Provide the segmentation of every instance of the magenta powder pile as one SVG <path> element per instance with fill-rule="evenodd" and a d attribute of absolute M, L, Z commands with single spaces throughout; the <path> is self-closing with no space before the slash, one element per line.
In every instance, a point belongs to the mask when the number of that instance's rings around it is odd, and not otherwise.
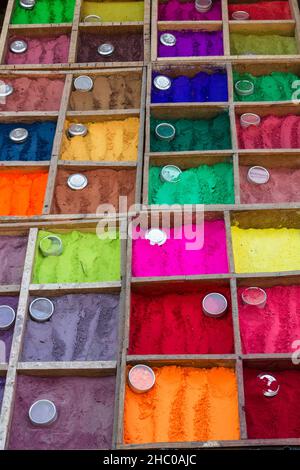
<path fill-rule="evenodd" d="M 10 51 L 9 46 L 5 59 L 5 63 L 9 65 L 34 64 L 59 64 L 68 62 L 68 57 L 70 41 L 70 37 L 67 35 L 59 35 L 61 36 L 41 37 L 9 37 L 9 45 L 16 40 L 23 40 L 27 43 L 28 47 L 26 52 L 19 54 L 14 53 Z"/>
<path fill-rule="evenodd" d="M 179 0 L 168 0 L 163 2 L 158 0 L 158 21 L 178 21 L 182 20 L 189 21 L 218 21 L 222 19 L 222 15 L 221 0 L 214 0 L 211 9 L 205 13 L 201 13 L 196 10 L 195 5 L 195 0 L 188 0 L 183 2 Z"/>
<path fill-rule="evenodd" d="M 207 221 L 203 224 L 199 225 L 187 225 L 173 229 L 163 229 L 169 236 L 165 244 L 152 246 L 149 241 L 145 237 L 145 230 L 140 230 L 138 239 L 133 240 L 132 267 L 133 276 L 139 277 L 152 276 L 169 276 L 228 273 L 228 261 L 227 257 L 225 223 L 221 220 L 215 221 Z"/>
<path fill-rule="evenodd" d="M 115 376 L 95 377 L 51 377 L 45 378 L 41 377 L 20 375 L 17 379 L 16 391 L 9 443 L 9 449 L 27 450 L 27 449 L 39 450 L 103 449 L 112 448 L 112 439 L 114 414 Z M 29 407 L 36 401 L 41 399 L 47 399 L 53 401 L 57 409 L 58 419 L 49 426 L 41 427 L 32 425 L 28 416 Z"/>

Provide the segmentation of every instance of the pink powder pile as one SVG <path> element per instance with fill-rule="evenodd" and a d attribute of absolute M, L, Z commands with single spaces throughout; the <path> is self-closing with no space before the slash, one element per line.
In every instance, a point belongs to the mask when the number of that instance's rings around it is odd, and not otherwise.
<path fill-rule="evenodd" d="M 70 37 L 67 35 L 62 35 L 58 36 L 52 36 L 47 38 L 43 37 L 10 37 L 8 43 L 8 48 L 6 56 L 5 63 L 10 65 L 31 64 L 43 64 L 66 63 L 68 62 L 68 57 L 70 41 Z M 26 53 L 17 54 L 10 51 L 9 46 L 14 40 L 25 40 L 28 46 Z"/>
<path fill-rule="evenodd" d="M 169 235 L 166 243 L 160 246 L 157 245 L 151 246 L 149 241 L 144 238 L 145 231 L 141 231 L 142 237 L 133 241 L 132 264 L 132 272 L 135 277 L 188 275 L 228 273 L 228 262 L 226 244 L 226 234 L 224 221 L 218 220 L 216 221 L 205 221 L 204 225 L 187 225 L 175 229 L 165 230 Z M 183 233 L 182 239 L 174 239 Z M 194 243 L 196 232 L 198 243 Z M 204 234 L 204 245 L 203 242 L 203 232 Z M 190 249 L 192 247 L 197 249 Z"/>

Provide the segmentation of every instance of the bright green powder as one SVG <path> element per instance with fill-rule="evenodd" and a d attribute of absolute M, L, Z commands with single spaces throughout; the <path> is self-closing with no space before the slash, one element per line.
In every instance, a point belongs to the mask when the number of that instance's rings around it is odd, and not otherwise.
<path fill-rule="evenodd" d="M 297 54 L 297 48 L 295 38 L 286 36 L 274 35 L 251 35 L 235 33 L 230 34 L 231 55 L 243 55 L 247 54 L 270 55 L 282 55 Z"/>
<path fill-rule="evenodd" d="M 120 280 L 120 242 L 118 232 L 115 239 L 99 239 L 96 233 L 88 233 L 75 231 L 64 234 L 57 233 L 57 234 L 41 230 L 38 235 L 38 246 L 40 240 L 48 235 L 57 235 L 61 238 L 63 245 L 63 253 L 59 256 L 52 256 L 44 257 L 38 247 L 37 249 L 33 275 L 33 283 L 75 283 L 84 282 L 115 281 Z"/>
<path fill-rule="evenodd" d="M 151 152 L 163 152 L 182 151 L 227 149 L 231 148 L 231 138 L 229 117 L 227 113 L 223 113 L 212 119 L 194 120 L 190 119 L 166 120 L 159 120 L 152 118 L 150 123 L 151 129 Z M 163 141 L 158 139 L 155 134 L 155 127 L 162 122 L 167 122 L 174 125 L 176 132 L 175 138 L 169 142 Z"/>
<path fill-rule="evenodd" d="M 75 0 L 38 0 L 32 10 L 27 10 L 21 7 L 18 0 L 17 0 L 11 21 L 12 24 L 30 24 L 71 23 L 73 19 L 75 4 Z"/>
<path fill-rule="evenodd" d="M 176 183 L 162 182 L 160 178 L 161 167 L 154 166 L 149 169 L 149 204 L 234 204 L 234 191 L 233 168 L 231 163 L 224 162 L 211 165 L 203 165 L 183 171 L 181 175 L 180 181 Z"/>
<path fill-rule="evenodd" d="M 293 83 L 300 78 L 296 75 L 291 73 L 273 72 L 269 75 L 255 76 L 249 73 L 240 74 L 236 72 L 233 72 L 234 84 L 239 80 L 247 80 L 253 83 L 254 87 L 254 91 L 253 95 L 243 96 L 238 95 L 235 90 L 235 101 L 284 101 L 292 99 L 292 94 L 296 91 L 292 87 Z"/>

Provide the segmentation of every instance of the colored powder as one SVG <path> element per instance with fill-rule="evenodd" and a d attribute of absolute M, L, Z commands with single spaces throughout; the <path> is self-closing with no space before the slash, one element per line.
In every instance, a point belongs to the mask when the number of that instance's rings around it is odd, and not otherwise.
<path fill-rule="evenodd" d="M 241 294 L 246 289 L 240 288 L 238 292 L 239 310 L 239 320 L 244 354 L 259 353 L 264 353 L 268 354 L 277 353 L 294 353 L 293 342 L 300 339 L 300 319 L 299 315 L 300 299 L 300 286 L 296 285 L 291 286 L 279 286 L 268 288 L 264 288 L 267 294 L 267 301 L 264 308 L 247 305 L 242 301 Z"/>
<path fill-rule="evenodd" d="M 240 174 L 240 185 L 241 203 L 272 203 L 295 202 L 300 201 L 300 189 L 299 185 L 300 175 L 300 169 L 282 168 L 284 167 L 274 168 L 267 168 L 270 174 L 270 178 L 268 182 L 264 184 L 254 184 L 248 181 L 247 174 L 250 167 L 248 166 L 240 166 L 239 170 Z"/>
<path fill-rule="evenodd" d="M 228 100 L 228 94 L 227 77 L 226 73 L 217 73 L 209 74 L 204 72 L 200 72 L 191 77 L 183 76 L 181 75 L 171 79 L 171 87 L 167 90 L 160 90 L 153 86 L 153 81 L 152 82 L 152 89 L 151 100 L 153 103 L 178 102 L 222 102 Z M 155 73 L 151 78 L 153 79 L 159 74 Z"/>
<path fill-rule="evenodd" d="M 240 74 L 236 72 L 233 72 L 233 78 L 235 83 L 239 80 L 247 80 L 254 84 L 254 90 L 253 94 L 246 96 L 239 96 L 235 90 L 234 97 L 235 101 L 245 101 L 249 102 L 264 101 L 280 101 L 291 100 L 292 96 L 295 91 L 292 84 L 300 79 L 297 75 L 291 73 L 273 72 L 268 75 L 254 76 L 249 73 Z"/>
<path fill-rule="evenodd" d="M 83 190 L 73 191 L 67 184 L 68 177 L 72 174 L 76 174 L 76 170 L 71 171 L 63 169 L 59 169 L 56 181 L 54 196 L 51 212 L 62 214 L 96 214 L 98 207 L 102 204 L 111 204 L 116 212 L 119 212 L 119 196 L 127 197 L 127 209 L 135 203 L 135 193 L 136 169 L 120 169 L 100 168 L 102 169 L 84 170 L 80 170 L 80 174 L 84 174 L 88 180 L 88 184 Z M 98 208 L 98 213 L 107 211 L 107 207 L 100 212 Z"/>
<path fill-rule="evenodd" d="M 240 121 L 237 117 L 236 122 L 239 144 L 240 149 L 254 149 L 267 148 L 271 149 L 290 148 L 300 148 L 300 116 L 294 115 L 278 116 L 270 115 L 261 118 L 261 122 L 259 126 L 252 125 L 247 128 L 241 128 Z"/>
<path fill-rule="evenodd" d="M 84 1 L 82 7 L 81 14 L 81 18 L 84 19 L 88 15 L 96 15 L 100 16 L 102 22 L 134 22 L 138 21 L 143 22 L 144 20 L 144 1 L 104 1 L 100 2 L 92 1 Z"/>
<path fill-rule="evenodd" d="M 215 31 L 211 32 L 183 30 L 179 31 L 167 30 L 169 31 L 161 31 L 158 36 L 158 57 L 178 57 L 201 56 L 218 56 L 223 55 L 223 35 L 221 31 Z M 160 41 L 160 36 L 167 33 L 172 33 L 176 38 L 176 44 L 173 46 L 164 46 Z"/>
<path fill-rule="evenodd" d="M 75 0 L 38 0 L 32 10 L 26 10 L 19 5 L 19 1 L 15 2 L 15 7 L 10 24 L 44 24 L 71 23 L 73 19 L 75 4 Z"/>
<path fill-rule="evenodd" d="M 52 147 L 56 129 L 56 122 L 47 121 L 45 122 L 34 122 L 30 124 L 17 122 L 15 123 L 4 124 L 0 123 L 0 161 L 51 161 Z M 10 133 L 14 128 L 26 128 L 29 134 L 28 137 L 24 143 L 14 143 L 9 137 Z"/>
<path fill-rule="evenodd" d="M 13 78 L 6 79 L 6 77 L 2 77 L 0 80 L 13 86 L 14 91 L 10 96 L 0 99 L 0 110 L 3 111 L 59 111 L 61 99 L 64 87 L 64 79 L 52 79 L 44 77 L 40 78 L 31 78 L 27 77 Z"/>
<path fill-rule="evenodd" d="M 21 54 L 16 54 L 10 51 L 9 46 L 8 48 L 5 60 L 5 64 L 13 65 L 30 64 L 53 64 L 58 63 L 60 64 L 68 62 L 68 57 L 70 40 L 70 36 L 66 35 L 59 35 L 61 36 L 41 37 L 29 37 L 21 36 L 9 38 L 9 44 L 16 40 L 25 40 L 28 46 L 27 51 Z"/>
<path fill-rule="evenodd" d="M 202 300 L 211 290 L 203 288 L 193 292 L 142 295 L 131 293 L 130 332 L 130 341 L 128 354 L 136 355 L 181 354 L 230 354 L 234 353 L 233 331 L 230 300 L 230 289 L 217 287 L 217 291 L 226 296 L 229 305 L 227 313 L 222 317 L 216 319 L 206 316 L 202 310 Z"/>
<path fill-rule="evenodd" d="M 107 449 L 112 447 L 113 422 L 114 420 L 115 376 L 97 377 L 42 377 L 19 375 L 17 381 L 15 401 L 9 443 L 9 449 L 17 449 L 24 450 L 28 449 L 35 450 Z M 40 399 L 47 399 L 53 401 L 57 407 L 58 419 L 51 426 L 41 427 L 32 425 L 28 417 L 28 412 L 31 404 Z"/>
<path fill-rule="evenodd" d="M 288 1 L 260 1 L 256 3 L 233 3 L 228 3 L 229 19 L 232 19 L 232 13 L 236 11 L 246 11 L 250 16 L 249 20 L 276 20 L 291 19 L 291 14 Z"/>
<path fill-rule="evenodd" d="M 1 414 L 1 409 L 4 392 L 5 384 L 5 378 L 0 376 L 0 412 Z"/>
<path fill-rule="evenodd" d="M 77 231 L 73 231 L 68 233 L 62 233 L 56 234 L 61 238 L 63 245 L 63 253 L 59 256 L 52 256 L 44 257 L 38 248 L 36 252 L 33 275 L 33 283 L 74 283 L 87 282 L 118 281 L 120 278 L 120 242 L 118 232 L 110 231 L 109 235 L 113 238 L 98 238 L 97 234 Z M 40 230 L 38 235 L 37 246 L 42 238 L 53 233 Z"/>
<path fill-rule="evenodd" d="M 299 438 L 300 430 L 300 416 L 299 399 L 300 375 L 299 370 L 279 370 L 267 372 L 265 370 L 249 369 L 244 369 L 245 405 L 248 439 L 254 439 L 258 438 L 263 439 L 294 438 Z M 257 376 L 262 373 L 267 373 L 275 376 L 278 381 L 280 386 L 279 393 L 274 397 L 264 397 L 260 389 Z"/>
<path fill-rule="evenodd" d="M 235 266 L 236 273 L 250 272 L 270 272 L 300 270 L 300 230 L 284 228 L 276 229 L 272 228 L 264 229 L 242 229 L 238 227 L 232 227 L 232 238 Z"/>
<path fill-rule="evenodd" d="M 172 204 L 176 203 L 181 204 L 234 204 L 234 191 L 233 170 L 232 163 L 218 163 L 214 165 L 203 165 L 185 170 L 182 173 L 180 179 L 177 183 L 163 182 L 159 176 L 163 167 L 150 167 L 149 174 L 149 204 Z"/>
<path fill-rule="evenodd" d="M 61 159 L 64 160 L 93 161 L 137 161 L 139 130 L 139 118 L 132 117 L 126 119 L 85 123 L 88 129 L 88 134 L 85 136 L 77 136 L 70 138 L 64 133 L 62 142 Z M 65 132 L 72 123 L 65 120 Z"/>
<path fill-rule="evenodd" d="M 1 260 L 0 267 L 0 284 L 3 285 L 16 284 L 20 284 L 21 282 L 27 246 L 27 236 L 0 236 L 0 256 Z"/>
<path fill-rule="evenodd" d="M 13 326 L 6 330 L 0 330 L 0 363 L 7 362 L 9 361 L 9 359 L 11 348 L 14 330 Z M 14 296 L 1 296 L 0 299 L 0 306 L 4 305 L 9 306 L 14 309 L 14 310 L 17 315 L 18 301 L 18 297 Z M 2 346 L 4 342 L 5 350 L 5 357 L 1 357 L 1 350 L 2 352 L 1 344 Z"/>
<path fill-rule="evenodd" d="M 139 444 L 155 442 L 184 442 L 218 440 L 239 440 L 239 428 L 237 382 L 233 369 L 219 367 L 210 369 L 169 366 L 154 369 L 156 376 L 156 383 L 153 389 L 145 394 L 136 394 L 126 385 L 124 424 L 124 440 L 126 444 Z"/>
<path fill-rule="evenodd" d="M 168 0 L 165 2 L 158 2 L 158 21 L 178 21 L 182 20 L 193 21 L 207 21 L 212 20 L 217 21 L 222 19 L 221 0 L 214 0 L 211 9 L 205 13 L 201 13 L 196 10 L 194 0 L 190 0 L 183 2 L 179 0 Z"/>
<path fill-rule="evenodd" d="M 26 170 L 26 172 L 19 170 L 1 170 L 0 175 L 0 215 L 5 216 L 26 216 L 41 215 L 43 210 L 44 198 L 48 177 L 48 172 L 46 171 Z"/>
<path fill-rule="evenodd" d="M 294 37 L 266 34 L 249 34 L 231 33 L 230 37 L 231 55 L 247 55 L 251 54 L 262 55 L 286 55 L 297 54 L 297 45 Z"/>
<path fill-rule="evenodd" d="M 203 224 L 195 225 L 187 225 L 173 229 L 163 229 L 169 237 L 165 244 L 160 246 L 156 245 L 152 246 L 149 241 L 145 239 L 145 232 L 141 230 L 141 238 L 133 240 L 133 251 L 132 272 L 133 276 L 139 277 L 156 276 L 166 276 L 228 273 L 228 263 L 226 245 L 226 237 L 225 226 L 223 220 L 217 220 L 215 221 L 207 221 Z"/>
<path fill-rule="evenodd" d="M 143 31 L 133 32 L 119 32 L 112 29 L 109 33 L 101 33 L 99 28 L 98 34 L 82 33 L 79 34 L 79 38 L 77 62 L 81 63 L 98 62 L 128 62 L 143 61 Z M 98 52 L 98 47 L 104 43 L 110 43 L 115 47 L 114 52 L 109 56 L 101 56 Z"/>
<path fill-rule="evenodd" d="M 28 316 L 22 355 L 22 360 L 31 362 L 40 361 L 93 361 L 116 360 L 118 348 L 119 297 L 119 295 L 101 294 L 80 294 L 51 297 L 54 307 L 54 313 L 49 321 L 42 323 L 34 321 Z"/>
<path fill-rule="evenodd" d="M 219 150 L 231 148 L 231 139 L 230 122 L 228 113 L 223 113 L 213 118 L 207 119 L 157 119 L 151 118 L 150 124 L 151 136 L 151 143 L 150 141 L 151 152 L 171 152 L 199 150 Z M 171 141 L 160 141 L 155 135 L 155 129 L 158 124 L 166 122 L 172 124 L 176 130 L 175 138 Z"/>
<path fill-rule="evenodd" d="M 133 73 L 123 75 L 120 73 L 105 76 L 103 75 L 94 78 L 93 89 L 88 92 L 84 92 L 73 90 L 71 93 L 69 106 L 71 110 L 78 111 L 98 110 L 102 109 L 106 110 L 111 109 L 137 109 L 140 107 L 141 93 L 141 74 Z"/>

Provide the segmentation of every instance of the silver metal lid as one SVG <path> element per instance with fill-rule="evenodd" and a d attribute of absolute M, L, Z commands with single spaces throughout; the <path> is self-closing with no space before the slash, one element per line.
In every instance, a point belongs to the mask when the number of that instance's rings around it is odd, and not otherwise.
<path fill-rule="evenodd" d="M 62 254 L 63 250 L 63 244 L 61 238 L 56 235 L 48 235 L 40 240 L 39 245 L 39 247 L 42 253 L 45 257 L 48 256 L 59 256 Z"/>
<path fill-rule="evenodd" d="M 78 174 L 73 174 L 68 177 L 67 183 L 70 188 L 74 190 L 81 190 L 85 188 L 88 184 L 88 180 L 86 176 L 82 174 L 76 173 Z"/>
<path fill-rule="evenodd" d="M 57 417 L 57 410 L 55 404 L 51 401 L 46 399 L 42 399 L 37 401 L 32 404 L 29 410 L 29 418 L 32 424 L 39 426 L 46 426 L 51 424 L 56 421 Z"/>
<path fill-rule="evenodd" d="M 11 52 L 18 54 L 21 54 L 27 51 L 28 47 L 27 43 L 23 40 L 15 40 L 10 44 L 10 48 Z"/>
<path fill-rule="evenodd" d="M 36 0 L 20 0 L 19 3 L 19 4 L 22 8 L 30 10 L 33 9 L 36 3 Z"/>
<path fill-rule="evenodd" d="M 4 97 L 8 96 L 12 94 L 14 90 L 13 86 L 9 84 L 6 84 L 2 82 L 2 84 L 0 84 L 0 97 Z"/>
<path fill-rule="evenodd" d="M 202 303 L 202 309 L 204 314 L 210 317 L 218 318 L 224 315 L 228 307 L 228 303 L 226 297 L 219 293 L 213 292 L 208 294 L 203 298 Z"/>
<path fill-rule="evenodd" d="M 168 90 L 171 86 L 171 81 L 169 77 L 163 75 L 159 75 L 155 77 L 153 82 L 155 87 L 156 88 L 160 90 Z"/>
<path fill-rule="evenodd" d="M 131 389 L 136 393 L 145 393 L 151 390 L 155 384 L 156 378 L 155 374 L 152 368 L 146 365 L 142 364 L 138 364 L 131 368 L 128 374 L 128 382 Z"/>
<path fill-rule="evenodd" d="M 102 43 L 98 48 L 98 54 L 102 56 L 109 56 L 113 54 L 115 47 L 110 43 Z"/>
<path fill-rule="evenodd" d="M 160 36 L 160 41 L 163 45 L 168 46 L 175 46 L 176 42 L 176 38 L 173 34 L 169 33 L 165 33 Z"/>
<path fill-rule="evenodd" d="M 85 16 L 83 20 L 85 22 L 101 22 L 102 20 L 102 18 L 98 15 L 94 14 L 90 14 L 90 15 Z"/>
<path fill-rule="evenodd" d="M 174 165 L 167 165 L 162 168 L 160 175 L 160 177 L 163 182 L 175 183 L 179 182 L 182 174 L 182 172 L 180 168 Z"/>
<path fill-rule="evenodd" d="M 88 131 L 86 125 L 74 123 L 70 125 L 68 129 L 68 133 L 70 137 L 80 136 L 84 136 L 86 135 Z"/>
<path fill-rule="evenodd" d="M 93 81 L 89 76 L 81 75 L 74 80 L 74 88 L 78 91 L 87 92 L 92 90 L 93 88 Z"/>
<path fill-rule="evenodd" d="M 261 373 L 257 376 L 258 378 L 261 382 L 263 395 L 266 397 L 273 397 L 277 395 L 279 391 L 280 387 L 280 386 L 277 380 L 273 375 Z"/>
<path fill-rule="evenodd" d="M 8 330 L 13 324 L 15 320 L 16 315 L 15 311 L 12 307 L 5 305 L 1 305 L 0 308 L 0 330 Z"/>
<path fill-rule="evenodd" d="M 153 228 L 146 231 L 145 235 L 145 239 L 150 241 L 150 245 L 158 245 L 160 246 L 164 244 L 167 240 L 167 235 L 164 231 L 157 228 Z"/>
<path fill-rule="evenodd" d="M 29 310 L 30 316 L 33 320 L 41 323 L 44 322 L 48 321 L 52 316 L 54 311 L 54 305 L 52 301 L 46 298 L 36 298 L 30 303 Z"/>
<path fill-rule="evenodd" d="M 12 130 L 9 135 L 10 140 L 11 140 L 15 143 L 21 143 L 25 142 L 29 135 L 28 130 L 24 128 L 16 128 Z"/>
<path fill-rule="evenodd" d="M 172 124 L 168 123 L 161 123 L 156 126 L 155 130 L 155 134 L 157 138 L 163 141 L 172 141 L 175 137 L 176 133 L 176 129 L 175 128 Z"/>

